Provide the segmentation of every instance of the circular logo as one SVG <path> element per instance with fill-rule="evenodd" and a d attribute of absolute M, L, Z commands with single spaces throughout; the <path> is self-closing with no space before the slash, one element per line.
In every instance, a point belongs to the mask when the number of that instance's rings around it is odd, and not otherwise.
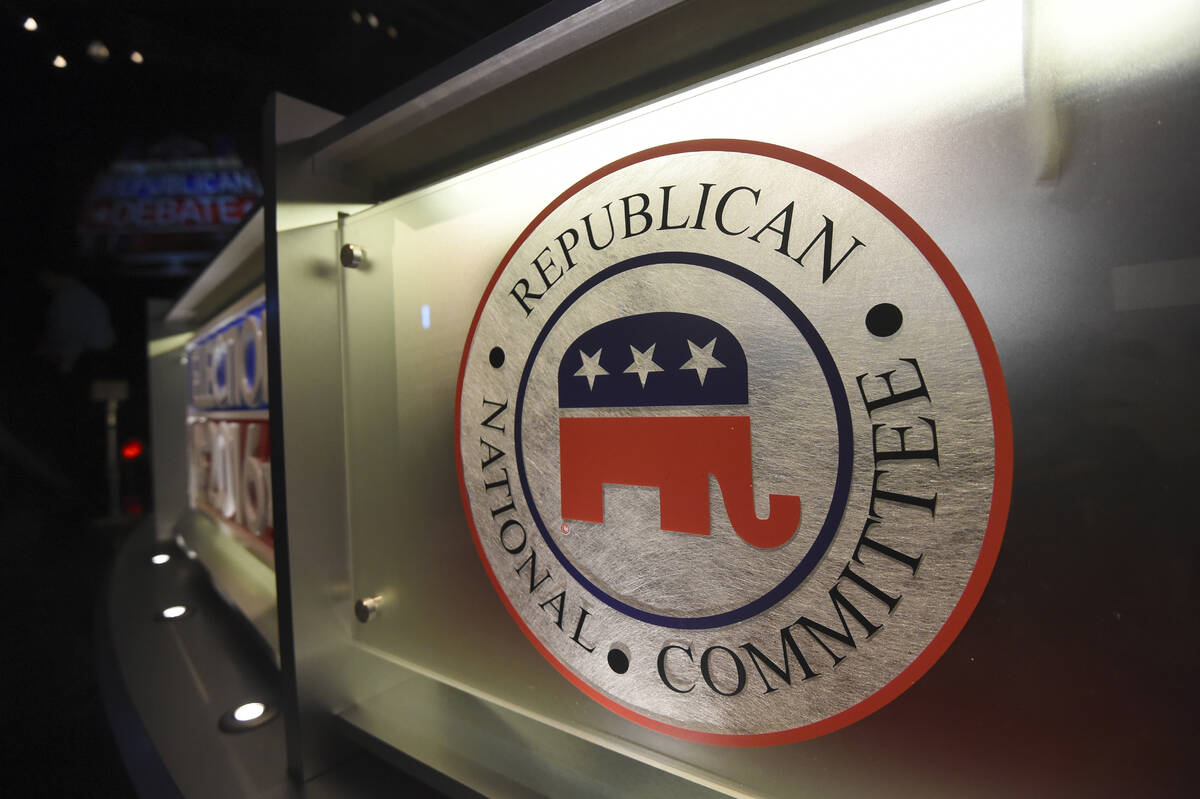
<path fill-rule="evenodd" d="M 630 720 L 668 734 L 707 743 L 746 745 L 791 742 L 837 729 L 884 705 L 924 673 L 948 646 L 978 601 L 999 549 L 1011 483 L 1011 428 L 998 359 L 982 318 L 958 275 L 927 235 L 893 203 L 851 174 L 803 153 L 757 142 L 710 140 L 660 146 L 607 165 L 564 192 L 525 229 L 494 274 L 475 315 L 460 369 L 456 430 L 463 501 L 483 563 L 510 614 L 547 660 L 589 696 Z"/>

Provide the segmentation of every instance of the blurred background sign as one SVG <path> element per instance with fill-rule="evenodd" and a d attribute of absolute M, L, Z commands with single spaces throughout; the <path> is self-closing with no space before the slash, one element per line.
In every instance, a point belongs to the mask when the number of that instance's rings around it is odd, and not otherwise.
<path fill-rule="evenodd" d="M 201 262 L 208 260 L 261 197 L 263 189 L 255 170 L 247 166 L 231 146 L 218 144 L 215 153 L 198 140 L 182 137 L 170 137 L 149 148 L 144 157 L 122 157 L 95 178 L 83 206 L 80 230 L 83 251 L 110 254 L 124 261 L 139 262 L 150 260 L 178 263 Z"/>

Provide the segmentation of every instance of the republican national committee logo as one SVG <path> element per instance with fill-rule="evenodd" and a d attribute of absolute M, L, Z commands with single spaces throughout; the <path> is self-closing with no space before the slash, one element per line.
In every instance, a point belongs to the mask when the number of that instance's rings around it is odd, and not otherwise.
<path fill-rule="evenodd" d="M 961 279 L 930 238 L 896 205 L 851 174 L 806 154 L 758 142 L 707 140 L 655 147 L 595 171 L 559 197 L 516 239 L 484 293 L 469 334 L 460 370 L 456 431 L 463 501 L 482 562 L 517 625 L 552 665 L 590 697 L 631 721 L 680 738 L 731 746 L 783 743 L 823 734 L 862 718 L 900 694 L 946 650 L 977 603 L 999 550 L 1011 484 L 1011 430 L 1000 365 L 981 316 Z"/>
<path fill-rule="evenodd" d="M 558 375 L 559 408 L 646 408 L 648 414 L 564 416 L 559 419 L 561 514 L 565 520 L 604 522 L 604 485 L 632 485 L 658 488 L 660 530 L 708 536 L 712 530 L 709 497 L 710 474 L 717 481 L 733 531 L 744 541 L 757 548 L 776 548 L 790 540 L 800 526 L 801 502 L 795 495 L 771 495 L 769 517 L 759 520 L 754 509 L 747 362 L 737 338 L 721 325 L 694 314 L 658 312 L 623 317 L 597 325 L 576 339 L 561 360 Z M 709 416 L 683 416 L 670 410 L 685 407 L 708 408 Z"/>

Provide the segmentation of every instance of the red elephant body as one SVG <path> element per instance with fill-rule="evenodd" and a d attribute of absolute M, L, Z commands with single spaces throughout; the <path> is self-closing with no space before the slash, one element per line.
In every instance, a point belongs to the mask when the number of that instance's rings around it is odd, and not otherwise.
<path fill-rule="evenodd" d="M 708 493 L 709 475 L 716 476 L 732 527 L 738 536 L 756 548 L 774 548 L 788 542 L 799 528 L 802 504 L 797 496 L 770 494 L 768 518 L 760 520 L 755 513 L 749 416 L 707 416 L 701 417 L 569 417 L 559 419 L 562 511 L 563 519 L 600 523 L 604 520 L 603 484 L 613 484 L 658 487 L 660 502 L 660 525 L 663 530 L 701 535 L 711 535 L 711 512 Z"/>

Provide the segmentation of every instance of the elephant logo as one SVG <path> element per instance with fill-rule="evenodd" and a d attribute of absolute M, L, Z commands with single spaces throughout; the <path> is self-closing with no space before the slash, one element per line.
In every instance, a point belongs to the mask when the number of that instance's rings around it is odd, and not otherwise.
<path fill-rule="evenodd" d="M 560 415 L 559 423 L 562 517 L 571 521 L 604 522 L 603 487 L 606 483 L 658 488 L 661 530 L 710 536 L 709 476 L 715 476 L 734 532 L 747 544 L 764 550 L 784 545 L 797 533 L 801 516 L 801 498 L 771 493 L 767 518 L 759 519 L 755 511 L 746 355 L 736 337 L 722 325 L 696 314 L 657 312 L 621 317 L 592 327 L 574 340 L 560 361 L 557 378 L 560 410 L 622 409 L 618 415 Z M 709 415 L 682 415 L 669 409 L 704 407 Z"/>

